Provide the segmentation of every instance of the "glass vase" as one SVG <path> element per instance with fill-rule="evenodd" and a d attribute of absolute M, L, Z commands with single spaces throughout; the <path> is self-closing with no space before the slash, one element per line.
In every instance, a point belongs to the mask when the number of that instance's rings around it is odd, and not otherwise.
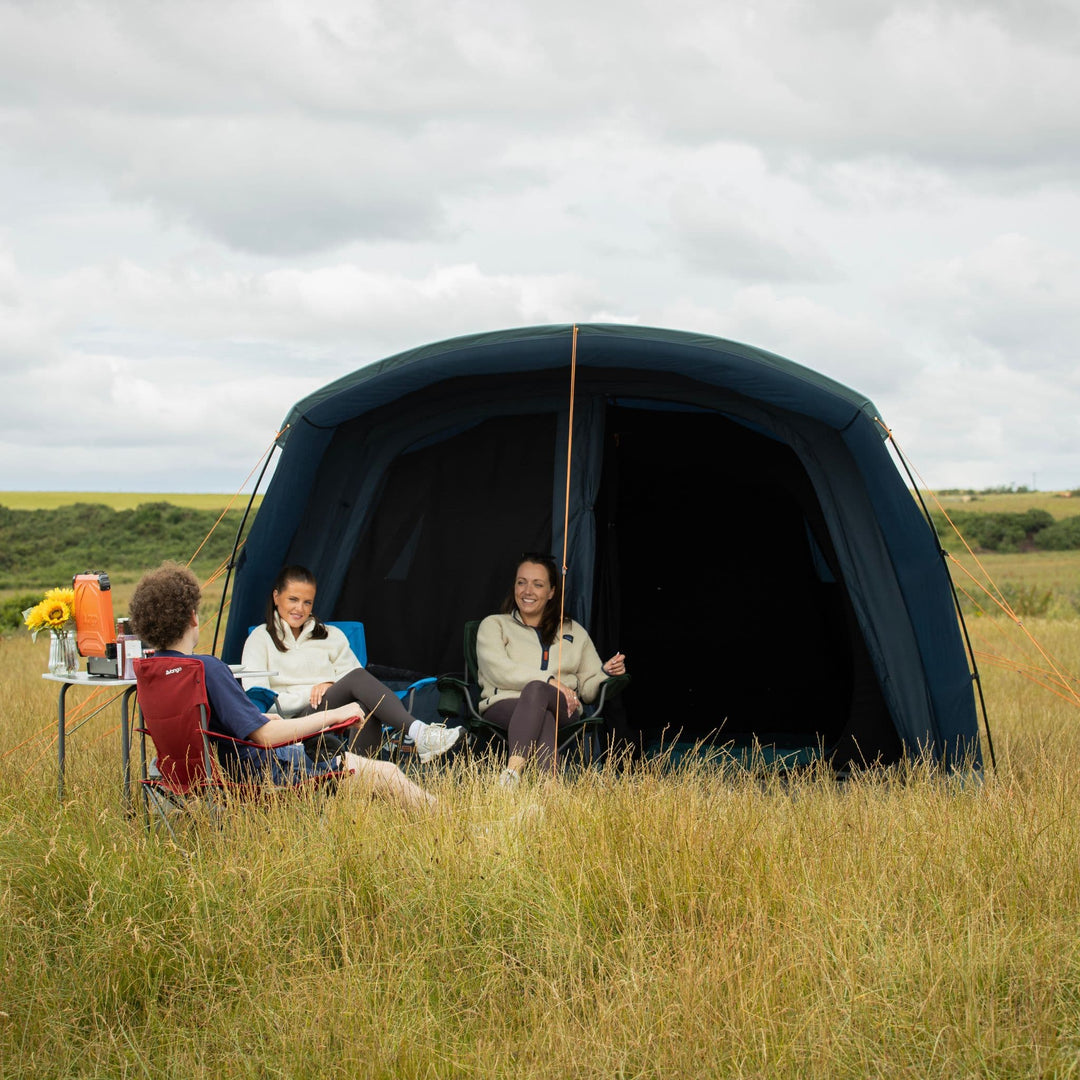
<path fill-rule="evenodd" d="M 75 633 L 72 629 L 50 630 L 50 649 L 48 665 L 49 674 L 60 675 L 71 675 L 77 673 L 79 669 L 79 659 L 76 647 Z"/>

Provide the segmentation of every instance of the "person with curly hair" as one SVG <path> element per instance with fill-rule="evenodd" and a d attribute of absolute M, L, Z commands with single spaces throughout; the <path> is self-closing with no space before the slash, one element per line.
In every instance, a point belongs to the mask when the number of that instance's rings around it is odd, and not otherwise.
<path fill-rule="evenodd" d="M 192 656 L 202 662 L 210 711 L 209 730 L 254 744 L 248 747 L 221 739 L 215 744 L 222 767 L 237 779 L 268 776 L 275 783 L 288 784 L 333 768 L 335 763 L 317 764 L 295 743 L 320 733 L 336 722 L 365 715 L 354 701 L 291 718 L 261 713 L 240 687 L 227 665 L 212 655 L 198 654 L 200 586 L 192 571 L 175 563 L 167 563 L 144 575 L 136 587 L 129 610 L 133 631 L 160 656 Z M 342 783 L 383 796 L 408 807 L 432 805 L 435 798 L 409 780 L 396 765 L 346 752 L 342 754 L 342 767 L 348 772 Z"/>

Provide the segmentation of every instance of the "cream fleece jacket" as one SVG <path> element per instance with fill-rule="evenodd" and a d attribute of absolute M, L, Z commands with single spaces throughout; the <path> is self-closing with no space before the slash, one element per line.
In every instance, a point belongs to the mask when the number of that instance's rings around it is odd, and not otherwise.
<path fill-rule="evenodd" d="M 556 678 L 564 685 L 574 690 L 583 702 L 590 703 L 597 697 L 600 685 L 608 676 L 603 670 L 601 660 L 588 634 L 581 625 L 568 618 L 563 624 L 561 666 L 559 637 L 545 650 L 536 629 L 525 625 L 515 613 L 490 615 L 480 623 L 477 639 L 477 655 L 481 692 L 480 711 L 484 711 L 497 700 L 517 697 L 529 681 Z"/>
<path fill-rule="evenodd" d="M 282 716 L 291 717 L 300 713 L 310 702 L 310 688 L 319 683 L 337 681 L 350 671 L 361 666 L 341 630 L 327 625 L 327 638 L 320 640 L 310 637 L 316 620 L 309 618 L 302 628 L 299 636 L 294 638 L 290 628 L 274 613 L 277 629 L 285 645 L 285 652 L 279 652 L 264 624 L 253 629 L 243 647 L 242 660 L 244 667 L 279 672 L 268 679 L 242 679 L 243 688 L 268 685 L 279 696 L 275 707 Z"/>

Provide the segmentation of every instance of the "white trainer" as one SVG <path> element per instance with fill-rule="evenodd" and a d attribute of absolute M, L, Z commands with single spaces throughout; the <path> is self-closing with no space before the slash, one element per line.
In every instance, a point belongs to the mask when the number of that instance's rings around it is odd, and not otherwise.
<path fill-rule="evenodd" d="M 464 728 L 458 727 L 447 728 L 444 724 L 427 724 L 415 740 L 415 748 L 421 763 L 425 763 L 449 750 L 458 742 Z"/>

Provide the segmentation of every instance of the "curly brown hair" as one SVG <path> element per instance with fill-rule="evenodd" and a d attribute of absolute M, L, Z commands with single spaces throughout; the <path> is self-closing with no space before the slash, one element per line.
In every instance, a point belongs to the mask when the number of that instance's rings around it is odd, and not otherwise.
<path fill-rule="evenodd" d="M 137 585 L 130 602 L 129 613 L 134 632 L 154 649 L 163 649 L 177 642 L 190 624 L 192 612 L 197 612 L 201 597 L 201 590 L 197 577 L 190 569 L 174 562 L 166 562 L 160 567 L 144 575 Z"/>

